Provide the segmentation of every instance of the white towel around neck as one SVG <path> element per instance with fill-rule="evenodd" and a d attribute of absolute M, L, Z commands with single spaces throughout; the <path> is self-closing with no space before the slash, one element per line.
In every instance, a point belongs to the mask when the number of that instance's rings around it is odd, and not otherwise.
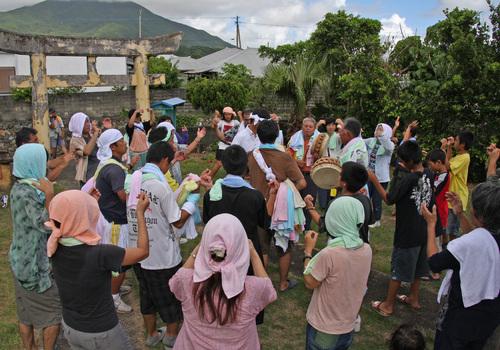
<path fill-rule="evenodd" d="M 500 255 L 499 248 L 494 237 L 485 228 L 477 228 L 469 233 L 458 238 L 450 242 L 447 247 L 448 251 L 457 259 L 460 264 L 460 284 L 464 306 L 469 307 L 477 304 L 483 300 L 492 300 L 498 297 L 500 288 Z M 448 270 L 440 288 L 438 295 L 438 302 L 440 302 L 441 296 L 448 293 L 453 270 Z"/>

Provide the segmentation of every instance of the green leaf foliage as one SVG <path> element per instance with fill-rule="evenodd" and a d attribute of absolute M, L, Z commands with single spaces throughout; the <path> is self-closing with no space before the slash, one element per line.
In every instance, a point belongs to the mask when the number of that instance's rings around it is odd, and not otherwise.
<path fill-rule="evenodd" d="M 247 68 L 241 65 L 228 65 L 226 64 L 223 69 L 223 74 L 215 78 L 197 78 L 188 82 L 187 87 L 187 99 L 192 103 L 195 108 L 201 108 L 204 113 L 208 114 L 212 113 L 216 110 L 222 111 L 225 106 L 230 106 L 236 110 L 243 110 L 248 104 L 251 93 L 250 88 L 251 78 L 250 73 Z"/>
<path fill-rule="evenodd" d="M 498 5 L 491 8 L 492 37 L 487 26 L 481 22 L 479 15 L 476 11 L 455 9 L 445 12 L 445 19 L 428 28 L 424 43 L 419 46 L 413 46 L 414 53 L 408 57 L 405 63 L 407 68 L 406 77 L 409 84 L 401 89 L 397 105 L 402 117 L 407 121 L 415 119 L 420 120 L 421 128 L 419 139 L 424 148 L 431 149 L 438 147 L 440 138 L 458 134 L 462 130 L 471 130 L 475 138 L 471 154 L 472 158 L 470 172 L 472 181 L 482 181 L 485 175 L 484 164 L 486 159 L 485 148 L 492 142 L 498 140 L 498 125 L 500 125 L 500 102 L 499 98 L 500 64 L 498 60 L 498 27 Z"/>
<path fill-rule="evenodd" d="M 157 88 L 165 89 L 176 88 L 180 86 L 181 82 L 179 78 L 179 72 L 175 65 L 174 65 L 163 57 L 150 57 L 148 60 L 148 72 L 151 74 L 165 74 L 165 82 L 166 83 Z"/>

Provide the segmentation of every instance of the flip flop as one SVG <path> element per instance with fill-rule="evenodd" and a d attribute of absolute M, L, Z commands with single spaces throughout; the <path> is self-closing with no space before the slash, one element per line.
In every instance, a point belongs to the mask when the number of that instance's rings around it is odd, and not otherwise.
<path fill-rule="evenodd" d="M 380 306 L 382 303 L 382 301 L 372 301 L 371 304 L 372 309 L 378 313 L 380 315 L 384 317 L 388 317 L 392 316 L 392 313 L 389 313 L 381 309 Z"/>
<path fill-rule="evenodd" d="M 405 305 L 409 306 L 410 307 L 414 310 L 417 311 L 421 309 L 421 307 L 415 307 L 411 305 L 409 301 L 409 297 L 406 295 L 399 295 L 399 293 L 396 297 L 398 301 Z"/>
<path fill-rule="evenodd" d="M 298 282 L 295 280 L 287 280 L 288 284 L 287 288 L 284 288 L 286 289 L 279 291 L 281 292 L 285 292 L 291 289 L 292 289 L 298 285 Z"/>

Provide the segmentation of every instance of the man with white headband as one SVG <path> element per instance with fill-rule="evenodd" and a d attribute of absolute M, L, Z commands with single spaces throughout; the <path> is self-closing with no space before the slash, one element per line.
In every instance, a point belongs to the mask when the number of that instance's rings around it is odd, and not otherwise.
<path fill-rule="evenodd" d="M 121 162 L 122 157 L 127 151 L 127 145 L 120 131 L 116 129 L 108 129 L 102 133 L 97 142 L 98 150 L 97 157 L 100 161 L 99 166 L 94 176 L 96 189 L 102 194 L 98 201 L 101 213 L 109 224 L 109 243 L 116 245 L 122 248 L 127 248 L 128 236 L 128 230 L 126 208 L 126 195 L 124 187 L 127 169 Z M 131 312 L 132 308 L 123 301 L 120 296 L 120 288 L 125 276 L 125 272 L 128 268 L 123 266 L 120 274 L 112 279 L 112 292 L 115 305 L 118 313 L 124 313 Z M 122 288 L 122 294 L 130 292 L 130 288 Z"/>
<path fill-rule="evenodd" d="M 231 144 L 234 145 L 239 145 L 248 153 L 252 152 L 255 149 L 261 144 L 257 136 L 256 132 L 257 128 L 257 124 L 265 118 L 261 118 L 258 114 L 251 113 L 249 117 L 248 124 L 246 123 L 246 127 L 242 130 L 237 133 L 233 140 Z"/>

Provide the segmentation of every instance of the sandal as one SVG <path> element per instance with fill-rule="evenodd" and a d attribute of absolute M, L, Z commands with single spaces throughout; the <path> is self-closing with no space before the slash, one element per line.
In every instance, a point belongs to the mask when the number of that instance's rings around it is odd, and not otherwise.
<path fill-rule="evenodd" d="M 382 303 L 382 301 L 372 301 L 371 304 L 372 309 L 375 311 L 380 315 L 384 317 L 388 317 L 392 316 L 392 313 L 389 313 L 381 309 L 380 307 Z"/>
<path fill-rule="evenodd" d="M 409 300 L 409 296 L 405 295 L 399 295 L 399 293 L 396 297 L 397 300 L 401 303 L 405 305 L 410 306 L 413 310 L 417 311 L 421 309 L 421 307 L 415 307 L 412 305 L 411 304 Z"/>
<path fill-rule="evenodd" d="M 283 289 L 285 290 L 280 290 L 280 292 L 285 292 L 291 289 L 292 289 L 298 285 L 298 282 L 295 280 L 287 280 L 288 284 L 287 288 Z"/>

